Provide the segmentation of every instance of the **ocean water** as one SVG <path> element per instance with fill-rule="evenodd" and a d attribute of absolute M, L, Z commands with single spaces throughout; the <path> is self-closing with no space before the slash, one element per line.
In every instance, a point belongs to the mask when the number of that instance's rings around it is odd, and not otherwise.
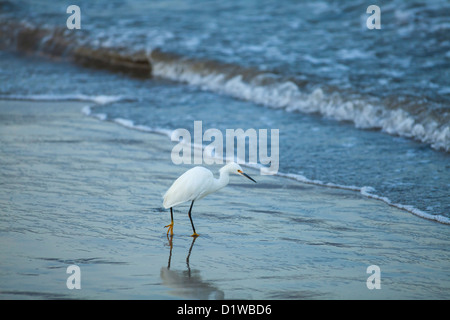
<path fill-rule="evenodd" d="M 83 115 L 80 110 L 86 110 L 86 102 L 66 101 L 69 97 L 60 96 L 58 101 L 0 101 L 0 299 L 287 299 L 448 299 L 450 291 L 449 259 L 447 226 L 420 218 L 374 199 L 369 199 L 357 192 L 307 184 L 277 176 L 258 175 L 256 169 L 243 169 L 257 180 L 257 185 L 238 176 L 231 177 L 229 186 L 194 205 L 193 217 L 199 237 L 194 239 L 187 213 L 189 203 L 175 207 L 174 237 L 167 236 L 165 226 L 170 220 L 170 213 L 162 207 L 162 195 L 177 176 L 190 166 L 175 166 L 169 159 L 172 146 L 166 136 L 129 128 Z M 381 289 L 369 290 L 367 267 L 375 264 L 381 269 Z M 66 280 L 72 280 L 67 270 L 73 264 L 80 268 L 80 289 L 69 290 Z M 166 310 L 169 314 L 178 311 L 176 307 L 191 302 L 175 301 Z M 273 304 L 273 315 L 281 311 L 280 306 Z M 103 95 L 94 100 L 107 100 Z"/>
<path fill-rule="evenodd" d="M 66 25 L 68 3 L 45 1 L 1 1 L 0 46 L 2 50 L 0 64 L 0 96 L 7 99 L 56 100 L 80 100 L 89 102 L 83 113 L 135 129 L 166 134 L 177 128 L 186 128 L 192 132 L 194 121 L 203 120 L 203 129 L 280 129 L 279 175 L 309 183 L 352 190 L 388 203 L 425 218 L 448 224 L 450 217 L 450 157 L 450 82 L 450 44 L 448 14 L 450 7 L 447 1 L 395 1 L 381 5 L 381 30 L 367 30 L 366 2 L 308 1 L 127 1 L 80 1 L 82 30 L 67 30 Z"/>

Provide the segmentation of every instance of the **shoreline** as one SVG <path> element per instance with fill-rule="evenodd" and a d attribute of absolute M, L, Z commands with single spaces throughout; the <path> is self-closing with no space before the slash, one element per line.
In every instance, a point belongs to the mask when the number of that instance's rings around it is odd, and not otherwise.
<path fill-rule="evenodd" d="M 299 174 L 294 174 L 279 172 L 273 175 L 275 176 L 296 181 L 305 184 L 309 184 L 326 188 L 334 188 L 343 190 L 347 190 L 359 193 L 365 197 L 383 202 L 388 205 L 407 212 L 420 218 L 446 225 L 450 225 L 450 218 L 439 214 L 428 213 L 411 205 L 393 202 L 389 197 L 379 195 L 373 192 L 377 191 L 372 186 L 365 186 L 343 185 L 330 182 L 325 182 L 318 180 L 313 180 Z M 135 125 L 132 120 L 126 119 L 118 118 L 113 120 L 114 123 L 129 129 L 144 132 L 151 134 L 156 134 L 163 135 L 170 139 L 172 131 L 164 129 L 155 129 L 140 125 Z M 104 121 L 107 115 L 92 113 L 91 106 L 85 106 L 82 111 L 84 115 L 93 117 L 99 120 Z M 267 169 L 261 165 L 257 165 L 241 164 L 242 166 L 254 169 L 258 171 Z M 194 146 L 194 148 L 200 148 L 203 146 Z"/>
<path fill-rule="evenodd" d="M 10 20 L 0 32 L 5 39 L 0 45 L 3 50 L 28 54 L 53 59 L 62 59 L 85 67 L 108 70 L 114 72 L 123 72 L 133 77 L 144 78 L 158 77 L 164 79 L 199 86 L 212 92 L 224 94 L 243 100 L 248 100 L 259 105 L 279 109 L 283 109 L 289 112 L 297 111 L 305 114 L 318 113 L 323 116 L 330 117 L 337 121 L 351 121 L 356 128 L 372 129 L 392 135 L 414 140 L 429 146 L 437 151 L 448 153 L 450 149 L 447 136 L 450 127 L 438 117 L 424 118 L 416 117 L 412 103 L 418 99 L 410 95 L 403 97 L 409 102 L 401 108 L 395 108 L 396 104 L 390 105 L 391 101 L 396 101 L 395 94 L 388 99 L 375 99 L 369 95 L 342 88 L 336 92 L 334 86 L 321 86 L 319 82 L 305 84 L 304 78 L 296 80 L 289 76 L 285 77 L 252 67 L 242 67 L 238 64 L 231 64 L 210 59 L 193 58 L 166 51 L 158 47 L 150 50 L 127 51 L 120 47 L 101 48 L 86 44 L 85 39 L 66 33 L 64 28 L 55 28 L 41 27 Z M 280 96 L 279 92 L 288 92 Z M 356 95 L 358 101 L 353 101 Z M 307 91 L 304 87 L 311 87 Z"/>
<path fill-rule="evenodd" d="M 2 185 L 0 208 L 3 212 L 0 222 L 1 298 L 57 298 L 106 299 L 123 298 L 170 299 L 176 297 L 199 299 L 195 290 L 229 299 L 296 299 L 300 298 L 353 299 L 448 299 L 450 284 L 447 268 L 449 235 L 442 231 L 446 226 L 419 217 L 352 191 L 312 185 L 276 176 L 260 176 L 250 167 L 248 173 L 259 182 L 255 185 L 234 177 L 223 191 L 196 204 L 193 214 L 197 231 L 200 235 L 190 256 L 189 277 L 186 278 L 184 252 L 191 246 L 190 225 L 182 206 L 175 210 L 175 234 L 169 255 L 164 226 L 169 222 L 169 213 L 162 209 L 162 195 L 176 177 L 190 166 L 174 166 L 170 160 L 171 145 L 163 135 L 142 132 L 86 116 L 82 112 L 85 102 L 0 100 L 0 174 Z M 85 279 L 81 291 L 69 291 L 65 286 L 67 264 L 80 264 Z M 382 274 L 382 290 L 368 290 L 366 267 L 379 264 Z M 210 166 L 216 177 L 218 166 Z"/>

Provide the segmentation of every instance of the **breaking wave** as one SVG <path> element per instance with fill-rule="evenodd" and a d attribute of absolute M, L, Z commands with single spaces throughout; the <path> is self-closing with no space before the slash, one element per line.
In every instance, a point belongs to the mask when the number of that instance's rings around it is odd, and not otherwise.
<path fill-rule="evenodd" d="M 359 129 L 377 129 L 392 135 L 397 135 L 414 139 L 429 145 L 438 150 L 450 151 L 450 111 L 441 108 L 437 111 L 418 102 L 414 98 L 399 100 L 394 98 L 380 99 L 323 85 L 317 82 L 287 77 L 275 71 L 271 72 L 203 59 L 190 58 L 156 49 L 149 51 L 134 51 L 128 48 L 103 47 L 91 43 L 97 43 L 88 38 L 76 37 L 66 29 L 49 29 L 33 26 L 28 23 L 12 21 L 6 21 L 0 28 L 0 48 L 71 60 L 84 66 L 124 71 L 135 75 L 147 77 L 152 76 L 187 83 L 208 90 L 246 100 L 272 108 L 281 108 L 289 112 L 316 113 L 335 120 L 352 122 Z"/>
<path fill-rule="evenodd" d="M 311 179 L 299 174 L 286 173 L 277 171 L 275 175 L 281 177 L 295 180 L 303 183 L 315 185 L 329 188 L 333 188 L 357 192 L 368 198 L 375 199 L 383 202 L 391 206 L 408 212 L 425 219 L 438 222 L 444 224 L 450 225 L 450 219 L 445 216 L 437 214 L 430 214 L 411 205 L 406 205 L 394 202 L 388 197 L 378 195 L 373 187 L 368 186 L 358 187 L 360 186 L 338 184 L 315 179 Z M 108 120 L 125 127 L 131 129 L 145 132 L 161 134 L 171 138 L 174 131 L 167 128 L 157 128 L 136 124 L 133 120 L 121 118 L 108 119 L 106 114 L 93 112 L 93 108 L 86 106 L 82 109 L 82 113 L 88 116 L 94 117 L 103 121 Z M 236 161 L 242 165 L 258 170 L 262 173 L 272 175 L 273 173 L 266 167 L 257 163 L 248 163 L 241 159 L 231 159 L 229 160 Z M 212 159 L 218 159 L 217 156 L 205 153 L 202 154 Z M 224 155 L 220 162 L 224 163 L 228 160 Z M 203 145 L 195 145 L 194 143 L 193 147 L 203 149 Z"/>
<path fill-rule="evenodd" d="M 282 108 L 290 112 L 316 113 L 340 121 L 352 121 L 357 128 L 368 129 L 380 129 L 389 134 L 412 138 L 431 145 L 435 149 L 450 151 L 450 137 L 449 114 L 440 115 L 440 118 L 421 114 L 414 116 L 401 108 L 395 108 L 384 106 L 374 98 L 372 102 L 356 94 L 349 94 L 349 98 L 337 91 L 316 85 L 310 90 L 305 90 L 308 84 L 291 79 L 287 79 L 278 74 L 259 71 L 254 69 L 244 68 L 234 65 L 223 64 L 212 61 L 200 61 L 179 56 L 154 49 L 150 56 L 154 76 L 187 83 L 198 86 L 204 89 L 233 96 L 273 108 Z"/>

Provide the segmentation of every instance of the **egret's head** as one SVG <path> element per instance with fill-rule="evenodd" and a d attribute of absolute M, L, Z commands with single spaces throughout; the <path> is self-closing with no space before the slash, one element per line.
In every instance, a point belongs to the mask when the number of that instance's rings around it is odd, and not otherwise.
<path fill-rule="evenodd" d="M 237 174 L 245 177 L 251 180 L 256 183 L 256 181 L 245 173 L 243 171 L 240 165 L 234 162 L 230 162 L 221 169 L 221 170 L 225 170 L 229 172 L 230 173 Z"/>

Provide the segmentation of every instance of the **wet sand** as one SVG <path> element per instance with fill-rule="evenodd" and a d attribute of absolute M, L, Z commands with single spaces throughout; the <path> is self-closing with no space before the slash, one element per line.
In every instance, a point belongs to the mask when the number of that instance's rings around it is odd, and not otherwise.
<path fill-rule="evenodd" d="M 165 226 L 170 222 L 170 215 L 162 206 L 162 196 L 171 183 L 190 166 L 175 166 L 170 159 L 171 143 L 166 136 L 130 130 L 115 123 L 100 121 L 82 114 L 81 110 L 87 103 L 73 102 L 0 101 L 0 299 L 446 299 L 450 298 L 449 245 L 450 235 L 448 226 L 426 220 L 355 192 L 310 185 L 279 177 L 261 176 L 257 170 L 245 169 L 258 183 L 254 184 L 237 176 L 232 178 L 229 186 L 194 205 L 193 218 L 199 237 L 193 241 L 190 223 L 187 216 L 188 204 L 175 209 L 174 238 L 167 238 Z M 66 268 L 72 264 L 79 265 L 81 273 L 81 289 L 68 290 Z M 369 265 L 377 265 L 381 271 L 381 288 L 369 290 L 365 282 L 370 275 L 366 271 Z"/>

